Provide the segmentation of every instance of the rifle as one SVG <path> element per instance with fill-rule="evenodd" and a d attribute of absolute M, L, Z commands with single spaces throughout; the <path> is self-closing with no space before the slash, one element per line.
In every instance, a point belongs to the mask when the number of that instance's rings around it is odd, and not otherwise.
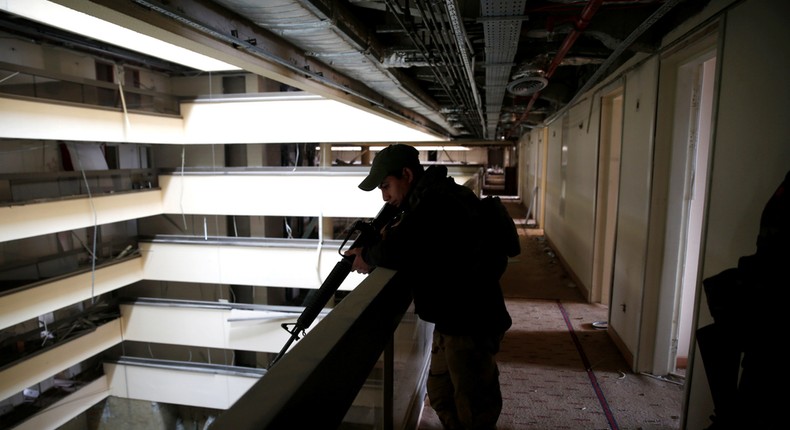
<path fill-rule="evenodd" d="M 355 232 L 359 233 L 349 249 L 367 246 L 373 243 L 382 229 L 394 219 L 399 212 L 397 207 L 385 203 L 373 220 L 367 221 L 358 220 L 347 230 L 347 234 L 338 251 L 341 258 L 327 277 L 319 289 L 311 292 L 306 298 L 304 302 L 305 309 L 295 323 L 286 323 L 280 324 L 291 336 L 278 354 L 269 364 L 269 369 L 284 355 L 294 341 L 299 339 L 300 334 L 304 335 L 307 328 L 312 324 L 314 320 L 351 271 L 355 255 L 343 255 L 343 248 Z"/>

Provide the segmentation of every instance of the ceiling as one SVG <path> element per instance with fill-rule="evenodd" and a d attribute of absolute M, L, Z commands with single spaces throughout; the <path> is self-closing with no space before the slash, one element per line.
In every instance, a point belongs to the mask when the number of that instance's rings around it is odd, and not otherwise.
<path fill-rule="evenodd" d="M 710 0 L 515 0 L 511 1 L 417 0 L 58 0 L 54 1 L 148 34 L 167 38 L 240 67 L 298 88 L 354 105 L 460 142 L 495 143 L 517 139 L 523 132 L 549 119 L 636 53 L 655 53 L 663 36 L 705 6 Z M 94 40 L 61 32 L 5 14 L 0 19 L 0 29 L 102 55 L 121 62 L 131 62 L 176 74 L 195 74 L 193 70 Z"/>

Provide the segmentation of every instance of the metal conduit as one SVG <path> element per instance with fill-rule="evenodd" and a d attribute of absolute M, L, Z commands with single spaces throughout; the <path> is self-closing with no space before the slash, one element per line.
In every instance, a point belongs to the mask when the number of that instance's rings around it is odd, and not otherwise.
<path fill-rule="evenodd" d="M 591 88 L 625 50 L 629 46 L 641 35 L 674 7 L 683 0 L 669 0 L 664 3 L 652 14 L 635 29 L 627 38 L 622 41 L 610 55 L 576 93 L 570 101 L 566 104 L 564 109 L 553 116 L 556 117 L 563 111 L 572 106 L 578 98 Z M 588 25 L 590 19 L 602 2 L 598 0 L 591 0 L 585 8 L 577 23 L 577 29 L 570 33 L 563 44 L 563 48 L 567 48 L 564 52 L 560 51 L 552 63 L 545 77 L 549 78 L 561 61 L 559 57 L 560 53 L 564 56 L 583 29 Z M 521 117 L 515 123 L 510 131 L 510 135 L 527 116 L 538 96 L 540 92 L 536 92 L 532 97 Z M 593 13 L 587 13 L 590 7 L 594 7 Z M 583 23 L 584 28 L 579 29 L 578 25 Z M 570 44 L 566 44 L 571 38 L 573 39 Z M 599 3 L 593 6 L 592 3 Z"/>
<path fill-rule="evenodd" d="M 472 93 L 473 100 L 472 101 L 473 105 L 477 107 L 477 111 L 483 132 L 484 138 L 486 133 L 485 116 L 483 112 L 481 98 L 474 80 L 474 71 L 468 53 L 468 42 L 463 25 L 460 19 L 458 8 L 455 0 L 446 0 L 445 6 L 453 29 L 453 33 L 456 39 L 456 45 L 460 52 L 463 64 Z"/>
<path fill-rule="evenodd" d="M 579 97 L 592 87 L 622 53 L 629 46 L 640 36 L 656 22 L 674 7 L 683 0 L 668 0 L 635 29 L 629 36 L 620 43 L 610 55 L 598 68 L 583 86 L 579 90 L 576 94 L 566 105 L 566 109 L 574 104 Z M 561 111 L 554 116 L 559 114 Z"/>
<path fill-rule="evenodd" d="M 443 5 L 445 9 L 440 9 L 442 5 L 437 4 L 434 9 L 427 15 L 431 19 L 427 21 L 432 24 L 434 28 L 430 35 L 433 39 L 437 40 L 436 44 L 444 48 L 439 52 L 445 55 L 446 59 L 445 63 L 451 66 L 446 72 L 452 76 L 455 90 L 463 101 L 464 112 L 467 116 L 468 126 L 480 132 L 481 128 L 476 127 L 477 123 L 473 121 L 468 117 L 481 109 L 474 97 L 474 81 L 469 79 L 465 64 L 457 65 L 457 59 L 463 60 L 466 45 L 463 41 L 463 34 L 457 26 L 450 29 L 446 28 L 445 21 L 451 22 L 450 11 L 447 3 L 454 3 L 454 0 L 449 0 Z M 446 40 L 445 34 L 453 34 L 452 40 Z M 418 8 L 423 9 L 426 3 L 422 0 Z"/>
<path fill-rule="evenodd" d="M 512 42 L 518 39 L 521 31 L 522 22 L 528 18 L 523 16 L 526 0 L 504 2 L 496 0 L 483 0 L 481 4 L 481 22 L 483 22 L 485 46 L 485 104 L 487 137 L 492 137 L 498 132 L 499 118 L 501 113 L 507 85 L 515 57 L 517 53 L 517 45 Z"/>
<path fill-rule="evenodd" d="M 586 28 L 594 15 L 602 4 L 603 0 L 590 0 L 585 6 L 575 23 L 574 30 L 567 35 L 560 48 L 550 65 L 546 73 L 545 78 L 550 79 L 558 66 L 578 38 Z M 536 91 L 532 96 L 526 108 L 522 114 L 513 125 L 509 131 L 509 135 L 512 135 L 514 131 L 518 129 L 520 125 L 528 116 L 535 102 L 540 95 L 540 91 Z"/>
<path fill-rule="evenodd" d="M 131 0 L 134 2 L 151 10 L 159 13 L 216 39 L 227 43 L 265 60 L 271 61 L 278 65 L 300 74 L 309 76 L 310 79 L 359 98 L 406 122 L 422 126 L 426 125 L 420 123 L 396 110 L 391 109 L 381 102 L 325 77 L 321 74 L 302 68 L 247 41 L 236 37 L 226 35 L 218 31 L 156 5 L 146 0 Z"/>
<path fill-rule="evenodd" d="M 411 15 L 410 11 L 392 0 L 385 0 L 386 5 L 402 29 L 408 36 L 428 64 L 437 82 L 448 96 L 450 103 L 458 107 L 465 113 L 476 112 L 481 122 L 470 122 L 466 117 L 465 125 L 470 128 L 479 130 L 482 125 L 482 108 L 475 95 L 474 81 L 470 78 L 471 66 L 465 53 L 464 34 L 459 32 L 460 28 L 454 27 L 449 30 L 445 27 L 444 21 L 452 21 L 449 15 L 451 11 L 438 9 L 428 2 L 422 1 L 416 1 L 414 5 L 424 22 L 431 42 L 438 50 L 435 56 L 421 39 L 416 37 L 412 22 L 408 19 Z M 454 58 L 459 58 L 465 63 L 459 66 Z M 444 35 L 448 33 L 454 34 L 450 41 Z"/>
<path fill-rule="evenodd" d="M 461 104 L 466 112 L 472 111 L 474 106 L 474 100 L 471 98 L 469 89 L 464 84 L 466 81 L 464 75 L 457 64 L 457 60 L 461 57 L 460 51 L 463 51 L 463 46 L 459 47 L 455 47 L 455 39 L 448 41 L 445 35 L 455 31 L 453 30 L 449 31 L 445 28 L 442 11 L 438 11 L 431 9 L 425 10 L 422 3 L 417 6 L 422 12 L 430 29 L 429 35 L 435 46 L 439 47 L 438 55 L 442 58 L 446 75 L 449 79 L 448 83 L 450 92 L 454 90 L 459 94 L 456 96 L 462 100 Z"/>

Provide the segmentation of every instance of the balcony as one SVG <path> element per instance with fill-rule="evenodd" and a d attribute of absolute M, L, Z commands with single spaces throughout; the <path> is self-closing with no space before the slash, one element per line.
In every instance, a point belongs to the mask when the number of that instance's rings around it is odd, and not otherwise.
<path fill-rule="evenodd" d="M 21 241 L 133 222 L 139 225 L 131 251 L 116 259 L 120 244 L 99 241 L 97 249 L 87 245 L 69 255 L 58 252 L 13 262 L 28 272 L 41 272 L 57 259 L 73 259 L 75 264 L 47 270 L 0 293 L 0 316 L 3 329 L 38 322 L 50 315 L 49 325 L 3 340 L 4 360 L 0 368 L 4 403 L 15 400 L 36 406 L 3 416 L 21 428 L 53 428 L 84 412 L 108 396 L 214 409 L 217 419 L 236 421 L 234 408 L 247 402 L 271 404 L 273 409 L 254 408 L 260 419 L 306 421 L 292 404 L 268 401 L 272 390 L 298 404 L 313 403 L 323 420 L 337 420 L 339 427 L 398 428 L 405 422 L 415 423 L 421 410 L 431 328 L 416 318 L 409 308 L 410 300 L 389 282 L 394 274 L 382 269 L 367 277 L 351 273 L 339 288 L 340 292 L 301 339 L 297 340 L 273 367 L 267 368 L 268 360 L 290 337 L 280 324 L 292 322 L 304 308 L 234 303 L 236 299 L 204 300 L 147 297 L 137 292 L 156 290 L 155 285 L 241 285 L 260 291 L 283 289 L 317 290 L 339 257 L 340 240 L 330 239 L 335 232 L 318 235 L 325 239 L 275 238 L 253 232 L 247 237 L 218 236 L 240 217 L 304 216 L 318 219 L 369 218 L 381 207 L 380 196 L 355 189 L 367 168 L 347 166 L 329 169 L 236 169 L 157 172 L 151 187 L 137 188 L 129 171 L 110 181 L 107 172 L 86 172 L 92 193 L 77 180 L 72 186 L 58 186 L 59 178 L 42 175 L 40 185 L 28 177 L 5 175 L 11 190 L 21 185 L 45 191 L 32 200 L 11 199 L 4 207 L 0 233 L 6 246 L 24 246 Z M 480 166 L 450 167 L 455 177 L 474 187 L 479 182 Z M 114 317 L 74 326 L 73 319 L 88 315 L 94 300 Z M 187 231 L 182 230 L 181 217 L 222 219 L 222 228 L 203 222 L 190 222 Z M 187 382 L 207 379 L 213 380 L 209 393 L 189 389 Z M 237 355 L 255 354 L 258 365 L 237 364 Z M 10 353 L 20 341 L 26 345 L 24 354 Z M 42 331 L 53 335 L 38 343 Z M 94 253 L 101 258 L 89 266 Z M 15 271 L 8 264 L 4 276 Z M 227 189 L 241 193 L 231 198 Z M 94 403 L 74 400 L 90 397 Z M 115 251 L 97 252 L 104 247 Z"/>

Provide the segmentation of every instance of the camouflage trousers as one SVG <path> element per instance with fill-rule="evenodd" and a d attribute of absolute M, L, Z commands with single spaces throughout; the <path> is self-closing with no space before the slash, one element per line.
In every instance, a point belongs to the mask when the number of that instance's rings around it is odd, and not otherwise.
<path fill-rule="evenodd" d="M 445 428 L 453 430 L 458 429 L 468 430 L 475 429 L 495 429 L 502 407 L 502 399 L 499 381 L 499 371 L 495 359 L 503 334 L 493 335 L 460 336 L 446 335 L 434 330 L 430 368 L 427 384 L 427 390 L 431 406 L 436 412 Z"/>

